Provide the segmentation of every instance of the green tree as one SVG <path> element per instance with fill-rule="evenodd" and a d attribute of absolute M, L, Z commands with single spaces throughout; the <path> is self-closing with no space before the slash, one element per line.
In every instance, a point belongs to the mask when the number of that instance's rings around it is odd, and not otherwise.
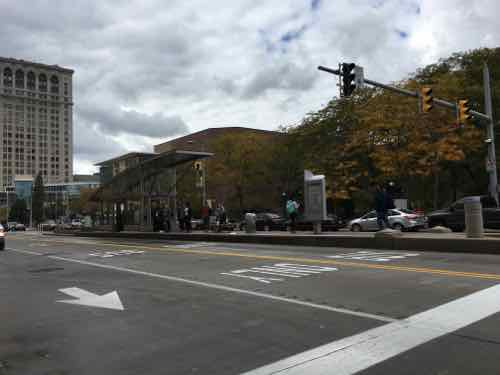
<path fill-rule="evenodd" d="M 15 221 L 21 223 L 26 224 L 28 220 L 28 211 L 26 201 L 22 199 L 16 199 L 15 203 L 13 205 L 10 210 L 9 217 L 9 221 Z"/>
<path fill-rule="evenodd" d="M 45 194 L 45 190 L 43 180 L 40 172 L 36 177 L 33 191 L 32 202 L 32 213 L 33 223 L 37 224 L 41 223 L 44 219 L 44 212 Z"/>

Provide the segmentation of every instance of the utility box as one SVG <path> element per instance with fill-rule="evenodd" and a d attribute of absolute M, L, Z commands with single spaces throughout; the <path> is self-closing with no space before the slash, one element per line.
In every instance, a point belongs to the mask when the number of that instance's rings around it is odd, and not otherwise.
<path fill-rule="evenodd" d="M 473 196 L 469 197 L 465 197 L 464 200 L 465 217 L 466 235 L 469 238 L 479 238 L 483 237 L 484 233 L 483 221 L 482 212 L 482 206 L 481 201 L 479 196 Z"/>
<path fill-rule="evenodd" d="M 322 221 L 327 219 L 326 190 L 325 175 L 314 175 L 310 170 L 304 170 L 304 198 L 305 216 L 306 220 L 320 224 Z"/>

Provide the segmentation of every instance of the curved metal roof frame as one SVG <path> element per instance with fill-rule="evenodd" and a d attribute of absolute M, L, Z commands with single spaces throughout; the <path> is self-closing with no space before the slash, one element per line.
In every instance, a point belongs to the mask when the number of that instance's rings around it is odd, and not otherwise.
<path fill-rule="evenodd" d="M 147 160 L 133 167 L 131 167 L 116 175 L 108 182 L 105 184 L 101 185 L 92 198 L 96 198 L 104 190 L 109 189 L 114 193 L 123 193 L 131 186 L 137 185 L 143 180 L 161 173 L 164 169 L 176 167 L 176 166 L 197 160 L 212 157 L 214 153 L 176 150 L 174 150 L 169 152 L 163 153 L 153 158 Z"/>

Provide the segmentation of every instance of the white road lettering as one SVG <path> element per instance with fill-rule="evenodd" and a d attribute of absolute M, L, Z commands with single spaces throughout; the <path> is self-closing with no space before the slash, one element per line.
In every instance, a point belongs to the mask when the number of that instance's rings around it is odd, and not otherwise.
<path fill-rule="evenodd" d="M 273 281 L 283 281 L 283 279 L 274 278 L 268 277 L 262 277 L 254 276 L 239 274 L 231 272 L 232 273 L 221 273 L 221 275 L 233 276 L 234 277 L 245 278 L 264 283 L 269 284 Z"/>
<path fill-rule="evenodd" d="M 117 251 L 109 251 L 99 252 L 89 253 L 89 256 L 104 258 L 108 258 L 116 256 L 127 255 L 141 254 L 145 252 L 144 251 L 134 250 L 119 250 Z"/>
<path fill-rule="evenodd" d="M 359 251 L 357 252 L 326 256 L 327 258 L 340 259 L 363 260 L 367 261 L 382 262 L 388 262 L 392 260 L 404 259 L 408 257 L 413 257 L 421 255 L 418 253 L 391 252 L 362 251 Z"/>
<path fill-rule="evenodd" d="M 115 266 L 101 263 L 97 263 L 76 259 L 50 255 L 45 255 L 42 253 L 18 249 L 8 248 L 8 250 L 19 253 L 37 256 L 45 256 L 49 259 L 89 266 L 101 269 L 123 272 L 146 277 L 154 278 L 206 288 L 227 292 L 234 293 L 281 302 L 334 312 L 385 322 L 393 322 L 397 320 L 391 317 L 339 308 L 321 304 L 298 300 L 250 290 L 236 288 L 224 285 L 192 280 L 184 278 L 162 274 L 143 271 L 136 269 Z"/>
<path fill-rule="evenodd" d="M 269 284 L 273 281 L 284 281 L 284 278 L 290 278 L 294 279 L 318 274 L 325 272 L 337 271 L 337 268 L 333 267 L 318 266 L 312 265 L 306 265 L 287 263 L 280 263 L 278 264 L 261 266 L 259 267 L 253 267 L 249 269 L 240 269 L 222 273 L 220 274 L 239 277 L 244 277 Z M 263 278 L 248 275 L 249 273 L 268 274 L 281 277 L 280 279 L 264 278 L 264 281 L 260 280 Z"/>
<path fill-rule="evenodd" d="M 188 249 L 202 247 L 212 246 L 216 246 L 219 244 L 215 243 L 201 242 L 198 242 L 194 243 L 181 244 L 173 245 L 167 245 L 162 247 L 170 248 L 173 247 L 183 249 Z"/>

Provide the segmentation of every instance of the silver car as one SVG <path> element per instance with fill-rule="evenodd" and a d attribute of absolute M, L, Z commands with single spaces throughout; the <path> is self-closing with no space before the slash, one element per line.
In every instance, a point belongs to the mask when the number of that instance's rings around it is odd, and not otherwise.
<path fill-rule="evenodd" d="M 392 209 L 388 211 L 388 219 L 390 228 L 403 231 L 408 230 L 417 230 L 426 227 L 427 219 L 424 215 L 419 215 L 412 211 L 407 209 Z M 376 211 L 371 211 L 359 218 L 352 220 L 348 223 L 348 228 L 352 231 L 375 231 L 379 230 Z"/>

